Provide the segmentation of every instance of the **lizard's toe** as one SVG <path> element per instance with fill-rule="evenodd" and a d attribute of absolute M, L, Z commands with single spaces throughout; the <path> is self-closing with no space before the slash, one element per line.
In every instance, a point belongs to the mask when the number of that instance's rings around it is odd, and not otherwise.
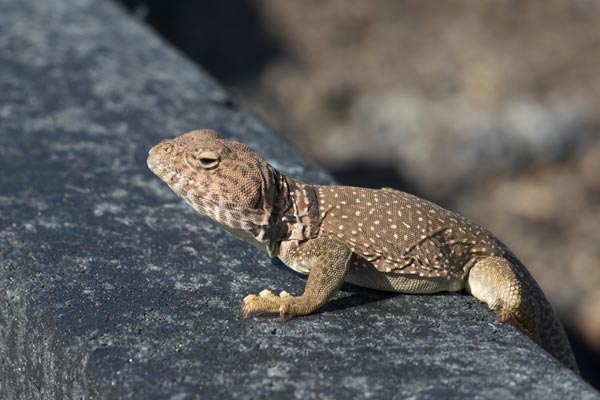
<path fill-rule="evenodd" d="M 250 294 L 246 296 L 245 296 L 243 300 L 242 305 L 247 302 L 248 302 L 257 297 L 255 294 Z"/>
<path fill-rule="evenodd" d="M 247 318 L 247 317 L 252 311 L 252 309 L 250 305 L 257 296 L 253 294 L 250 294 L 245 297 L 242 302 L 240 307 L 243 314 L 243 318 Z"/>
<path fill-rule="evenodd" d="M 250 310 L 248 306 L 244 303 L 243 302 L 241 306 L 242 316 L 244 319 L 247 318 L 251 311 Z"/>
<path fill-rule="evenodd" d="M 292 317 L 294 316 L 290 307 L 293 302 L 294 302 L 294 297 L 292 296 L 288 293 L 284 291 L 282 291 L 279 298 L 280 298 L 280 304 L 278 309 L 280 318 L 284 321 L 288 316 Z"/>
<path fill-rule="evenodd" d="M 266 289 L 263 289 L 259 294 L 260 297 L 276 297 L 270 290 Z"/>
<path fill-rule="evenodd" d="M 284 320 L 286 319 L 287 312 L 289 307 L 286 304 L 282 304 L 279 308 L 279 314 L 281 319 Z"/>

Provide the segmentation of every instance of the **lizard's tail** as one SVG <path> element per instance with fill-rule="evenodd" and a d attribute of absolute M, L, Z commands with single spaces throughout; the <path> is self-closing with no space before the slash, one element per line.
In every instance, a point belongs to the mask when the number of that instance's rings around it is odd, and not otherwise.
<path fill-rule="evenodd" d="M 551 305 L 540 288 L 524 266 L 516 259 L 509 260 L 502 257 L 486 257 L 477 261 L 470 270 L 466 285 L 467 291 L 480 300 L 486 303 L 497 315 L 499 321 L 510 323 L 526 334 L 568 368 L 579 374 L 579 370 L 575 358 L 561 323 Z"/>
<path fill-rule="evenodd" d="M 560 361 L 564 365 L 578 374 L 580 373 L 575 357 L 561 322 L 550 303 L 546 298 L 544 294 L 535 281 L 530 277 L 537 292 L 536 299 L 540 304 L 541 312 L 538 325 L 538 332 L 539 340 L 538 344 Z"/>

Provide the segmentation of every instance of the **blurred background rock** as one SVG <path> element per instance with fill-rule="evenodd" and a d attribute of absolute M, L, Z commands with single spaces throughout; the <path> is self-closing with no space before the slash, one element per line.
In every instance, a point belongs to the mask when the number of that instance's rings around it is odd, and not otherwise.
<path fill-rule="evenodd" d="M 346 184 L 376 187 L 393 186 L 439 202 L 490 228 L 523 260 L 556 307 L 566 325 L 585 378 L 600 388 L 600 2 L 591 0 L 487 1 L 385 0 L 310 0 L 296 1 L 262 0 L 122 0 L 132 13 L 149 24 L 181 50 L 204 67 L 306 153 Z"/>

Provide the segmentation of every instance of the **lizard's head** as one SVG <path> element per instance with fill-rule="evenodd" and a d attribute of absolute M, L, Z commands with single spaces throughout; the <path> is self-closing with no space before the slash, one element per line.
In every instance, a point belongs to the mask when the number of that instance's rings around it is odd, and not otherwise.
<path fill-rule="evenodd" d="M 162 142 L 150 149 L 147 161 L 148 168 L 170 186 L 173 191 L 183 198 L 198 212 L 209 217 L 237 236 L 255 244 L 266 243 L 271 239 L 269 229 L 273 214 L 280 206 L 278 192 L 281 187 L 280 174 L 256 153 L 245 145 L 224 139 L 212 130 L 196 130 Z"/>

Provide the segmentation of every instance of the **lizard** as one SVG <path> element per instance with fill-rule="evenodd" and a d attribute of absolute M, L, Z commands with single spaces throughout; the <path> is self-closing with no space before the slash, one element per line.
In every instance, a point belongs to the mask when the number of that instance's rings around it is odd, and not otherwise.
<path fill-rule="evenodd" d="M 515 255 L 489 231 L 465 218 L 434 203 L 392 188 L 373 189 L 344 186 L 313 185 L 293 179 L 274 168 L 248 146 L 224 138 L 214 130 L 192 130 L 175 138 L 164 140 L 150 149 L 147 161 L 148 168 L 199 213 L 206 216 L 228 232 L 266 252 L 271 258 L 279 258 L 287 267 L 308 276 L 303 294 L 295 297 L 284 291 L 277 295 L 267 289 L 244 297 L 241 306 L 244 319 L 252 313 L 271 313 L 293 317 L 313 313 L 335 295 L 344 282 L 371 289 L 414 294 L 465 291 L 486 304 L 496 315 L 497 321 L 509 323 L 524 333 L 567 367 L 578 373 L 578 367 L 560 320 L 533 277 Z"/>

